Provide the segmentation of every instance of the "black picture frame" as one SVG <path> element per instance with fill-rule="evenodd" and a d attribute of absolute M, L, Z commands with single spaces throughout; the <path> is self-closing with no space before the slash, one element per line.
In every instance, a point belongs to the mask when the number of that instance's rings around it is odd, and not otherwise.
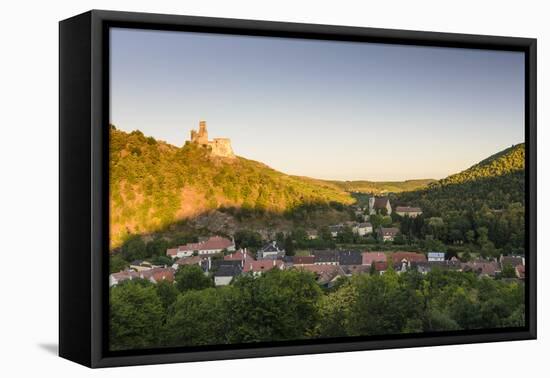
<path fill-rule="evenodd" d="M 62 21 L 59 25 L 59 170 L 59 204 L 59 356 L 90 367 L 102 367 L 273 356 L 488 342 L 535 339 L 537 330 L 536 299 L 536 39 L 396 30 L 184 16 L 93 10 Z M 108 218 L 108 135 L 109 111 L 109 27 L 119 27 L 229 34 L 367 42 L 498 50 L 521 51 L 525 53 L 525 130 L 526 156 L 526 261 L 526 326 L 521 328 L 413 334 L 244 345 L 217 346 L 197 348 L 172 348 L 109 353 L 107 346 L 108 322 Z"/>

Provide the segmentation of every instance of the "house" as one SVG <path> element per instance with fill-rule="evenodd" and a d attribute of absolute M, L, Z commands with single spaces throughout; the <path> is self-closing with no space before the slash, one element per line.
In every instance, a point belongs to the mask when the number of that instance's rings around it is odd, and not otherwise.
<path fill-rule="evenodd" d="M 401 206 L 397 206 L 395 210 L 396 213 L 402 217 L 407 216 L 411 218 L 415 218 L 420 215 L 422 214 L 422 212 L 421 208 L 417 207 Z"/>
<path fill-rule="evenodd" d="M 395 252 L 390 255 L 393 266 L 396 271 L 401 272 L 405 271 L 411 268 L 412 264 L 424 263 L 427 262 L 426 256 L 424 254 L 412 252 Z"/>
<path fill-rule="evenodd" d="M 160 267 L 158 268 L 154 268 L 146 271 L 140 272 L 140 278 L 148 280 L 153 283 L 157 283 L 163 281 L 173 282 L 175 277 L 175 270 L 172 268 L 166 268 Z"/>
<path fill-rule="evenodd" d="M 320 285 L 327 287 L 332 287 L 339 278 L 345 276 L 346 274 L 340 266 L 330 265 L 306 265 L 298 268 L 297 269 L 314 273 L 316 278 L 316 282 Z"/>
<path fill-rule="evenodd" d="M 328 250 L 319 250 L 313 252 L 314 258 L 314 264 L 317 265 L 338 265 L 339 263 L 339 256 L 338 251 Z"/>
<path fill-rule="evenodd" d="M 241 265 L 221 265 L 213 272 L 215 286 L 223 286 L 227 285 L 232 281 L 234 277 L 239 275 L 242 271 Z"/>
<path fill-rule="evenodd" d="M 167 249 L 166 254 L 168 256 L 174 259 L 177 258 L 181 258 L 188 257 L 193 255 L 193 250 L 188 249 L 184 246 L 180 246 L 176 248 L 171 248 Z"/>
<path fill-rule="evenodd" d="M 339 265 L 351 265 L 349 266 L 358 265 L 362 265 L 362 258 L 363 260 L 361 253 L 356 251 L 341 251 L 338 253 L 338 257 Z"/>
<path fill-rule="evenodd" d="M 120 282 L 127 280 L 131 280 L 134 279 L 139 278 L 139 273 L 135 271 L 131 270 L 125 270 L 123 271 L 110 274 L 109 279 L 109 286 L 111 287 L 116 285 Z"/>
<path fill-rule="evenodd" d="M 525 262 L 523 257 L 519 256 L 505 256 L 501 255 L 499 259 L 502 268 L 506 265 L 510 265 L 515 268 L 516 266 L 521 265 L 525 265 Z"/>
<path fill-rule="evenodd" d="M 340 232 L 342 232 L 342 231 L 344 227 L 342 224 L 337 224 L 339 225 L 333 225 L 329 226 L 329 231 L 332 237 L 335 238 L 337 237 Z"/>
<path fill-rule="evenodd" d="M 282 260 L 284 264 L 286 270 L 286 268 L 288 268 L 292 267 L 294 265 L 293 262 L 293 257 L 295 256 L 284 256 Z"/>
<path fill-rule="evenodd" d="M 445 253 L 443 252 L 428 252 L 428 261 L 430 262 L 441 261 L 445 261 Z"/>
<path fill-rule="evenodd" d="M 292 255 L 291 260 L 292 265 L 298 267 L 306 265 L 313 265 L 315 262 L 315 257 L 313 256 L 293 256 Z"/>
<path fill-rule="evenodd" d="M 386 254 L 383 252 L 363 252 L 362 255 L 362 265 L 370 266 L 375 262 L 386 262 L 387 260 Z"/>
<path fill-rule="evenodd" d="M 153 265 L 149 262 L 141 260 L 135 260 L 130 263 L 130 268 L 136 271 L 140 271 L 147 270 L 153 268 Z"/>
<path fill-rule="evenodd" d="M 362 265 L 343 265 L 339 266 L 341 267 L 346 276 L 350 276 L 354 274 L 360 274 L 369 273 L 370 271 L 370 266 Z"/>
<path fill-rule="evenodd" d="M 148 280 L 153 283 L 157 283 L 164 280 L 171 282 L 175 281 L 174 280 L 174 276 L 175 270 L 171 268 L 158 267 L 138 272 L 127 270 L 111 274 L 109 278 L 109 287 L 113 286 L 123 281 L 137 279 L 141 279 Z"/>
<path fill-rule="evenodd" d="M 314 240 L 318 239 L 318 232 L 315 230 L 309 230 L 306 232 L 308 240 Z"/>
<path fill-rule="evenodd" d="M 245 249 L 241 249 L 233 253 L 224 256 L 223 260 L 226 261 L 238 261 L 241 263 L 241 267 L 243 267 L 246 261 L 250 261 L 254 260 L 254 259 L 247 250 L 246 247 Z"/>
<path fill-rule="evenodd" d="M 197 243 L 191 243 L 175 248 L 168 249 L 166 253 L 169 256 L 173 258 L 179 258 L 192 256 L 196 252 L 199 256 L 217 254 L 225 250 L 231 252 L 235 251 L 235 242 L 225 237 L 217 236 L 212 236 L 201 240 Z"/>
<path fill-rule="evenodd" d="M 412 262 L 425 262 L 427 261 L 426 257 L 423 253 L 411 252 L 402 251 L 398 251 L 390 254 L 393 263 L 401 262 L 404 260 Z"/>
<path fill-rule="evenodd" d="M 257 252 L 257 259 L 282 259 L 285 255 L 285 250 L 278 247 L 277 243 L 276 241 L 272 241 L 259 250 Z"/>
<path fill-rule="evenodd" d="M 282 260 L 272 259 L 261 259 L 263 260 L 251 261 L 247 261 L 243 269 L 243 273 L 250 273 L 255 276 L 260 275 L 264 273 L 273 269 L 284 269 L 284 263 Z"/>
<path fill-rule="evenodd" d="M 391 215 L 392 211 L 392 209 L 389 198 L 387 197 L 370 197 L 369 200 L 369 214 L 371 215 L 375 214 L 386 213 L 386 215 Z"/>
<path fill-rule="evenodd" d="M 173 269 L 177 270 L 180 266 L 189 265 L 198 265 L 200 266 L 202 261 L 205 257 L 197 256 L 189 256 L 191 257 L 186 257 L 178 259 L 172 266 Z"/>
<path fill-rule="evenodd" d="M 209 261 L 206 271 L 211 272 L 215 272 L 224 266 L 230 266 L 239 267 L 241 270 L 243 266 L 243 262 L 239 260 L 233 260 L 213 259 L 208 259 Z"/>
<path fill-rule="evenodd" d="M 499 273 L 501 273 L 501 268 L 500 264 L 496 261 L 488 260 L 483 260 L 479 259 L 481 260 L 476 260 L 467 262 L 462 264 L 462 270 L 466 272 L 473 272 L 481 276 L 494 277 Z"/>
<path fill-rule="evenodd" d="M 521 279 L 519 280 L 524 280 L 525 278 L 525 265 L 517 265 L 515 268 L 517 278 Z"/>
<path fill-rule="evenodd" d="M 399 229 L 394 227 L 385 228 L 381 226 L 378 230 L 378 235 L 379 239 L 385 242 L 388 241 L 393 241 L 395 237 L 399 232 Z"/>
<path fill-rule="evenodd" d="M 357 223 L 352 229 L 352 231 L 356 234 L 360 236 L 364 236 L 368 234 L 373 232 L 373 227 L 371 223 L 367 222 L 363 222 L 361 223 Z"/>

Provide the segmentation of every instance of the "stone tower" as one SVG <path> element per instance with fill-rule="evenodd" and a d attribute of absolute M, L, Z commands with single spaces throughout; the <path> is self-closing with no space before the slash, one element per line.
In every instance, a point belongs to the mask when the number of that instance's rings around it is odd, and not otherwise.
<path fill-rule="evenodd" d="M 210 149 L 212 155 L 221 157 L 230 158 L 234 158 L 235 156 L 233 152 L 230 139 L 226 138 L 215 138 L 212 140 L 208 140 L 208 133 L 206 123 L 206 121 L 199 121 L 199 131 L 191 130 L 190 136 L 191 142 L 196 143 L 202 146 L 207 147 Z"/>
<path fill-rule="evenodd" d="M 191 141 L 202 145 L 207 145 L 208 143 L 208 133 L 206 123 L 206 121 L 200 121 L 199 124 L 199 128 L 198 132 L 194 130 L 191 130 Z"/>

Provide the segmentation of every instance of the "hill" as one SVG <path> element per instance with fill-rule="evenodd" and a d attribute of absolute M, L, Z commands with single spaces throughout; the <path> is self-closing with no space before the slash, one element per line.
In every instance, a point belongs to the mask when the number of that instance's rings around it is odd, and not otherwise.
<path fill-rule="evenodd" d="M 431 184 L 425 189 L 398 194 L 395 198 L 395 205 L 403 204 L 422 207 L 425 220 L 432 217 L 443 218 L 441 239 L 450 244 L 475 240 L 480 245 L 488 241 L 510 253 L 521 253 L 524 247 L 525 179 L 525 144 L 518 144 L 491 156 L 463 171 Z M 472 234 L 470 230 L 476 231 Z"/>
<path fill-rule="evenodd" d="M 120 245 L 129 235 L 150 233 L 164 228 L 179 220 L 197 216 L 222 207 L 233 207 L 258 211 L 267 211 L 278 214 L 308 205 L 351 204 L 355 200 L 347 193 L 338 187 L 317 184 L 313 181 L 287 175 L 258 162 L 239 157 L 228 159 L 211 155 L 207 149 L 192 143 L 187 143 L 181 148 L 145 136 L 139 131 L 128 133 L 118 130 L 112 125 L 110 135 L 111 248 Z"/>
<path fill-rule="evenodd" d="M 524 170 L 525 158 L 525 145 L 522 143 L 510 147 L 487 158 L 464 171 L 450 176 L 444 179 L 439 182 L 440 185 L 446 185 L 463 183 L 489 177 L 495 177 L 505 175 Z"/>
<path fill-rule="evenodd" d="M 414 179 L 416 180 L 396 181 L 382 181 L 378 182 L 361 180 L 355 181 L 329 181 L 337 187 L 349 192 L 357 192 L 377 194 L 393 193 L 397 193 L 416 190 L 424 188 L 437 180 L 431 179 Z"/>

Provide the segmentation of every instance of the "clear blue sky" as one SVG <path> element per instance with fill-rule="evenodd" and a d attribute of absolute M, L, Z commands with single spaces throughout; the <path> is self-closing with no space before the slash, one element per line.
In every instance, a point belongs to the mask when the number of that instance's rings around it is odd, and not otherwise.
<path fill-rule="evenodd" d="M 124 29 L 111 29 L 111 121 L 117 128 L 128 131 L 138 129 L 147 135 L 181 146 L 200 120 L 206 120 L 210 137 L 231 137 L 235 154 L 257 160 L 286 173 L 328 179 L 403 180 L 417 178 L 441 178 L 464 169 L 484 158 L 507 147 L 524 141 L 524 66 L 522 53 L 476 50 L 240 36 Z"/>

